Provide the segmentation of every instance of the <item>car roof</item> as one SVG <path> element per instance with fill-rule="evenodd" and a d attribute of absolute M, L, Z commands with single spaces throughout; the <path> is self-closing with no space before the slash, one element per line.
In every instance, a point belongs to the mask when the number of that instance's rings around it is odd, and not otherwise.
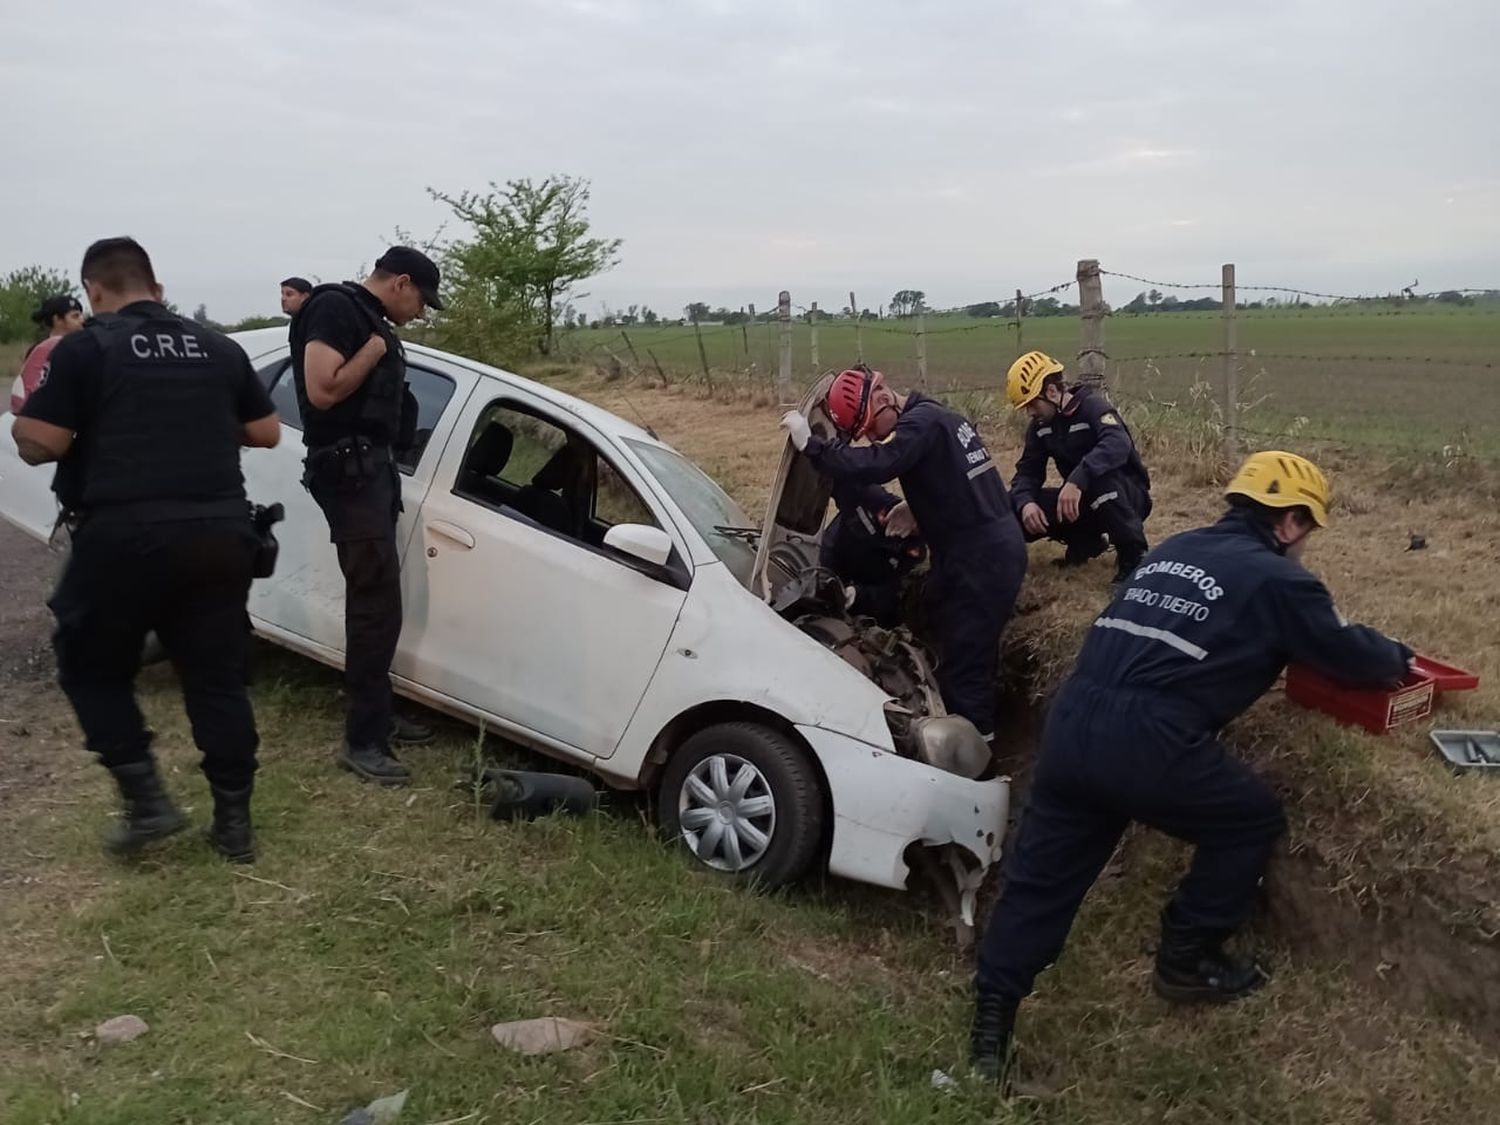
<path fill-rule="evenodd" d="M 617 439 L 626 438 L 670 449 L 668 445 L 642 427 L 592 403 L 549 386 L 505 370 L 469 358 L 416 343 L 405 343 L 404 347 L 409 355 L 424 356 L 467 369 L 482 376 L 520 385 L 524 390 L 573 415 L 586 424 Z M 287 326 L 276 326 L 233 333 L 230 337 L 243 348 L 253 361 L 287 344 Z"/>

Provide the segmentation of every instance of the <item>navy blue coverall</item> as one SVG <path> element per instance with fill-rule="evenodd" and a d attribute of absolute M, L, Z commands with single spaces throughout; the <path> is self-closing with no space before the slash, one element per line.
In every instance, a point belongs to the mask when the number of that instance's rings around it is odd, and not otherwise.
<path fill-rule="evenodd" d="M 1142 523 L 1151 512 L 1150 479 L 1126 424 L 1112 405 L 1088 386 L 1076 385 L 1066 389 L 1073 396 L 1065 412 L 1060 412 L 1049 422 L 1032 421 L 1010 485 L 1017 515 L 1029 502 L 1040 505 L 1049 524 L 1044 536 L 1067 544 L 1069 561 L 1085 561 L 1100 553 L 1100 534 L 1107 534 L 1116 551 L 1121 570 L 1132 569 L 1149 548 Z M 1056 464 L 1059 474 L 1083 492 L 1079 518 L 1071 523 L 1060 522 L 1057 511 L 1058 488 L 1045 487 L 1049 459 Z"/>
<path fill-rule="evenodd" d="M 1412 652 L 1371 628 L 1343 623 L 1324 584 L 1294 560 L 1285 557 L 1270 531 L 1245 512 L 1232 511 L 1214 525 L 1171 537 L 1143 561 L 1089 631 L 1073 672 L 1051 705 L 1026 811 L 1007 861 L 1007 881 L 982 940 L 976 987 L 1020 1001 L 1030 993 L 1037 974 L 1057 959 L 1083 897 L 1109 859 L 1128 823 L 1136 820 L 1196 846 L 1192 864 L 1166 910 L 1174 925 L 1217 940 L 1245 923 L 1271 851 L 1285 824 L 1281 803 L 1266 783 L 1221 745 L 1216 734 L 1271 686 L 1290 658 L 1353 686 L 1382 686 L 1401 680 Z"/>
<path fill-rule="evenodd" d="M 888 629 L 898 623 L 900 614 L 900 593 L 902 580 L 927 554 L 920 538 L 887 536 L 882 522 L 887 513 L 900 502 L 899 496 L 877 485 L 836 484 L 832 494 L 838 513 L 823 531 L 818 562 L 856 590 L 850 613 L 872 618 Z"/>
<path fill-rule="evenodd" d="M 909 396 L 890 437 L 881 443 L 858 446 L 812 436 L 805 451 L 815 467 L 839 484 L 881 484 L 897 478 L 932 557 L 927 587 L 939 655 L 937 678 L 947 710 L 969 719 L 986 739 L 993 737 L 995 716 L 995 684 L 1000 636 L 1013 609 L 1028 562 L 1023 537 L 999 471 L 971 422 L 932 399 L 914 393 Z"/>

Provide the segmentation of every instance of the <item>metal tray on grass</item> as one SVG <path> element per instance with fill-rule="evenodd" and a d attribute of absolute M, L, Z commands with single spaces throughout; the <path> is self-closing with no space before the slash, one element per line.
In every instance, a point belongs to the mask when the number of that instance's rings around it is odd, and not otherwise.
<path fill-rule="evenodd" d="M 1430 737 L 1439 752 L 1453 766 L 1463 769 L 1500 769 L 1500 731 L 1462 730 L 1433 730 Z"/>

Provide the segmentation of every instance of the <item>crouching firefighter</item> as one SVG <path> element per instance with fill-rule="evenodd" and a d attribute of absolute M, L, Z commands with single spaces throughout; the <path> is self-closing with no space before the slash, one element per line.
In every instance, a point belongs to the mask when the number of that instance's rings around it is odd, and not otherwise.
<path fill-rule="evenodd" d="M 131 238 L 109 238 L 89 246 L 80 272 L 94 316 L 82 330 L 62 337 L 12 429 L 20 456 L 29 464 L 57 462 L 53 486 L 72 532 L 70 556 L 49 604 L 57 620 L 54 642 L 60 685 L 74 708 L 88 747 L 112 773 L 125 813 L 104 838 L 107 850 L 124 855 L 183 829 L 188 821 L 167 792 L 151 751 L 152 739 L 133 693 L 146 634 L 154 630 L 175 667 L 215 811 L 207 839 L 220 854 L 237 863 L 254 860 L 251 803 L 259 738 L 246 688 L 250 641 L 246 611 L 259 543 L 241 473 L 240 446 L 273 447 L 280 441 L 280 422 L 244 351 L 227 337 L 169 311 L 146 251 Z"/>
<path fill-rule="evenodd" d="M 1019 357 L 1008 371 L 1007 394 L 1012 406 L 1031 415 L 1023 450 L 1011 482 L 1011 496 L 1028 541 L 1048 537 L 1067 546 L 1058 566 L 1079 566 L 1104 553 L 1106 534 L 1117 555 L 1115 581 L 1132 572 L 1149 547 L 1142 525 L 1151 512 L 1150 480 L 1131 435 L 1119 413 L 1102 395 L 1084 384 L 1064 385 L 1062 363 L 1037 350 Z M 1055 463 L 1064 484 L 1056 488 L 1045 487 L 1049 460 Z"/>
<path fill-rule="evenodd" d="M 899 479 L 909 510 L 932 555 L 926 590 L 939 654 L 937 677 L 946 709 L 968 719 L 988 742 L 995 731 L 995 683 L 1001 634 L 1012 612 L 1027 565 L 1026 547 L 999 472 L 971 421 L 918 392 L 899 395 L 886 386 L 880 373 L 863 368 L 841 372 L 830 386 L 824 407 L 840 434 L 838 441 L 812 434 L 808 420 L 798 411 L 787 412 L 780 423 L 795 447 L 806 454 L 816 468 L 838 484 L 850 486 L 879 484 Z M 871 445 L 850 444 L 861 438 L 870 438 Z"/>
<path fill-rule="evenodd" d="M 1281 803 L 1266 783 L 1219 742 L 1218 733 L 1272 685 L 1290 658 L 1355 687 L 1389 686 L 1404 677 L 1412 652 L 1367 626 L 1349 625 L 1337 614 L 1328 590 L 1300 561 L 1312 533 L 1328 524 L 1329 485 L 1315 465 L 1293 453 L 1258 452 L 1248 458 L 1227 488 L 1228 511 L 1216 524 L 1172 536 L 1135 568 L 1088 632 L 1074 669 L 1050 706 L 1028 803 L 1007 861 L 1006 884 L 980 944 L 971 1048 L 975 1067 L 990 1078 L 1003 1076 L 1018 1005 L 1031 992 L 1036 975 L 1058 958 L 1078 907 L 1132 820 L 1196 845 L 1190 868 L 1163 911 L 1152 987 L 1170 1002 L 1224 1002 L 1243 997 L 1268 979 L 1256 962 L 1229 955 L 1222 945 L 1248 918 L 1272 848 L 1286 826 Z"/>
<path fill-rule="evenodd" d="M 431 729 L 395 717 L 389 671 L 403 624 L 396 527 L 401 505 L 397 451 L 412 445 L 416 424 L 416 403 L 406 386 L 404 352 L 391 327 L 417 319 L 425 307 L 440 309 L 438 268 L 422 252 L 395 246 L 380 258 L 366 281 L 315 286 L 290 324 L 291 359 L 307 449 L 304 483 L 325 515 L 346 584 L 345 684 L 348 703 L 344 744 L 334 757 L 338 765 L 363 779 L 386 785 L 405 785 L 411 775 L 390 749 L 391 741 L 418 742 L 431 739 Z"/>
<path fill-rule="evenodd" d="M 846 607 L 852 615 L 872 618 L 887 629 L 899 623 L 902 582 L 926 556 L 925 546 L 898 512 L 909 511 L 897 495 L 878 485 L 836 484 L 832 493 L 838 513 L 823 531 L 819 555 L 820 565 L 834 572 L 845 586 Z"/>

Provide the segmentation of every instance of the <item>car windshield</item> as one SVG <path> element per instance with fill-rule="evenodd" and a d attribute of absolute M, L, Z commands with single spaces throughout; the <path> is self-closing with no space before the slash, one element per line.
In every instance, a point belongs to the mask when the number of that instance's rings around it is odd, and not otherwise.
<path fill-rule="evenodd" d="M 685 458 L 663 447 L 626 439 L 627 443 L 640 458 L 714 552 L 742 584 L 749 586 L 754 567 L 755 543 L 759 533 L 733 499 L 704 472 Z"/>

